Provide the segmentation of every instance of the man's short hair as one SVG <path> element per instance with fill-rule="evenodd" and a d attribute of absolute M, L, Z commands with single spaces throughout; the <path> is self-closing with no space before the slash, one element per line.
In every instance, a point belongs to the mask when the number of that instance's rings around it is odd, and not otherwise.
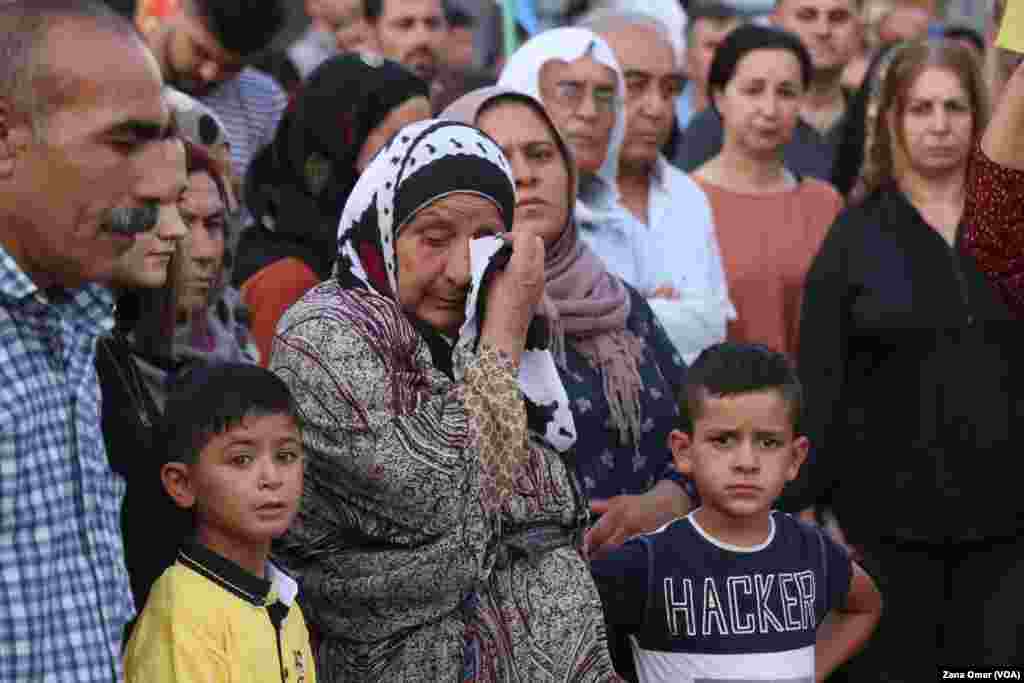
<path fill-rule="evenodd" d="M 207 28 L 225 50 L 245 58 L 266 50 L 284 26 L 286 15 L 281 0 L 187 0 L 196 15 L 203 21 Z"/>
<path fill-rule="evenodd" d="M 197 366 L 178 378 L 170 389 L 158 432 L 166 448 L 163 461 L 196 464 L 202 450 L 216 437 L 240 425 L 246 418 L 285 415 L 298 419 L 297 411 L 290 390 L 283 380 L 272 372 L 258 365 L 239 363 L 214 363 Z"/>
<path fill-rule="evenodd" d="M 57 84 L 64 82 L 64 75 L 51 73 L 47 66 L 47 38 L 52 28 L 63 21 L 84 21 L 114 33 L 135 37 L 137 33 L 132 23 L 101 2 L 93 0 L 8 0 L 0 3 L 0 99 L 8 102 L 16 112 L 30 118 L 37 133 L 42 130 L 41 125 L 57 100 L 54 96 Z"/>
<path fill-rule="evenodd" d="M 721 25 L 727 22 L 743 20 L 743 16 L 735 7 L 713 0 L 706 0 L 691 3 L 687 11 L 686 34 L 688 41 L 692 36 L 698 21 L 705 20 L 715 25 Z"/>
<path fill-rule="evenodd" d="M 599 34 L 610 32 L 623 27 L 636 26 L 651 28 L 672 47 L 673 43 L 670 31 L 661 19 L 639 10 L 631 10 L 612 8 L 600 8 L 587 13 L 574 23 L 575 26 L 588 29 Z"/>
<path fill-rule="evenodd" d="M 717 398 L 730 397 L 762 391 L 776 391 L 787 404 L 791 423 L 795 433 L 799 433 L 799 425 L 803 400 L 803 390 L 793 366 L 785 356 L 762 345 L 744 343 L 724 342 L 709 347 L 702 352 L 687 371 L 685 381 L 678 398 L 681 430 L 690 435 L 694 433 L 696 421 L 701 417 L 704 402 L 708 397 Z"/>

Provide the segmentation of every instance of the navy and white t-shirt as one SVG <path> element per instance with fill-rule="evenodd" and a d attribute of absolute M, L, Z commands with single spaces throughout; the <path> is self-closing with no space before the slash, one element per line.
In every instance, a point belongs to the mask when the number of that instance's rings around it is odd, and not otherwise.
<path fill-rule="evenodd" d="M 669 681 L 676 683 L 739 683 L 771 681 L 777 683 L 814 683 L 816 629 L 829 611 L 844 606 L 850 587 L 853 566 L 845 550 L 817 528 L 780 512 L 771 512 L 771 531 L 764 544 L 751 548 L 734 547 L 710 536 L 698 524 L 693 514 L 670 523 L 655 532 L 633 538 L 617 552 L 592 562 L 592 571 L 602 597 L 608 622 L 630 633 L 641 683 Z"/>

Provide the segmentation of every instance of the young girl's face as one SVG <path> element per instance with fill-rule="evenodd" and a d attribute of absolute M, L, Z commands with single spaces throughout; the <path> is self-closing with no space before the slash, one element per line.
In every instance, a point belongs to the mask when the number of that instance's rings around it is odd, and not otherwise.
<path fill-rule="evenodd" d="M 795 478 L 807 454 L 808 444 L 806 437 L 795 438 L 789 404 L 778 391 L 766 390 L 725 397 L 705 396 L 700 413 L 695 419 L 692 437 L 677 431 L 672 434 L 672 447 L 677 468 L 694 480 L 703 503 L 703 507 L 727 525 L 735 525 L 736 521 L 765 519 L 786 484 Z"/>
<path fill-rule="evenodd" d="M 285 414 L 247 417 L 238 425 L 212 438 L 202 450 L 196 464 L 189 466 L 189 481 L 194 500 L 197 534 L 203 544 L 229 559 L 249 556 L 253 549 L 269 548 L 271 541 L 285 533 L 297 512 L 303 486 L 304 460 L 299 431 L 293 416 Z"/>
<path fill-rule="evenodd" d="M 155 158 L 160 161 L 150 166 L 136 193 L 141 200 L 158 204 L 159 208 L 156 225 L 148 231 L 137 235 L 131 248 L 120 257 L 114 267 L 112 284 L 119 289 L 154 288 L 163 286 L 167 282 L 169 265 L 177 243 L 186 235 L 187 230 L 180 216 L 177 203 L 187 186 L 186 166 L 184 146 L 179 142 L 169 141 L 163 146 L 164 156 Z"/>

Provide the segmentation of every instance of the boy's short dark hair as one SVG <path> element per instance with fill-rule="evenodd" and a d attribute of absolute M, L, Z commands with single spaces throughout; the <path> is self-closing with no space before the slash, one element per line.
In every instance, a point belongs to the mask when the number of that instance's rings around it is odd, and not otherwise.
<path fill-rule="evenodd" d="M 166 403 L 159 433 L 166 448 L 164 462 L 178 462 L 191 465 L 197 463 L 200 453 L 214 437 L 238 426 L 246 418 L 288 414 L 297 420 L 297 411 L 289 388 L 277 375 L 258 365 L 238 363 L 216 363 L 195 367 L 176 380 L 171 387 Z"/>
<path fill-rule="evenodd" d="M 252 56 L 268 48 L 274 39 L 284 26 L 286 15 L 281 0 L 260 0 L 256 2 L 249 0 L 188 0 L 191 7 L 224 49 L 244 58 Z"/>
<path fill-rule="evenodd" d="M 799 433 L 799 423 L 803 404 L 802 386 L 792 365 L 785 356 L 762 345 L 728 342 L 723 342 L 704 349 L 688 370 L 685 382 L 680 392 L 678 403 L 681 430 L 690 435 L 694 433 L 696 420 L 700 417 L 704 400 L 709 397 L 727 397 L 767 390 L 777 391 L 788 405 L 790 418 L 795 433 Z"/>

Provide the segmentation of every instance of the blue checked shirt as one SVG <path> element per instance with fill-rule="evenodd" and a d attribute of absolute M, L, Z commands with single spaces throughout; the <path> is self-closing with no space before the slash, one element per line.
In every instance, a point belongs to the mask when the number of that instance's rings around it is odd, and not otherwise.
<path fill-rule="evenodd" d="M 126 483 L 109 468 L 100 426 L 100 395 L 94 368 L 95 340 L 112 327 L 112 295 L 94 284 L 49 300 L 0 246 L 0 679 L 3 683 L 110 682 L 122 679 L 120 645 L 124 626 L 134 611 L 121 542 L 120 511 Z"/>

